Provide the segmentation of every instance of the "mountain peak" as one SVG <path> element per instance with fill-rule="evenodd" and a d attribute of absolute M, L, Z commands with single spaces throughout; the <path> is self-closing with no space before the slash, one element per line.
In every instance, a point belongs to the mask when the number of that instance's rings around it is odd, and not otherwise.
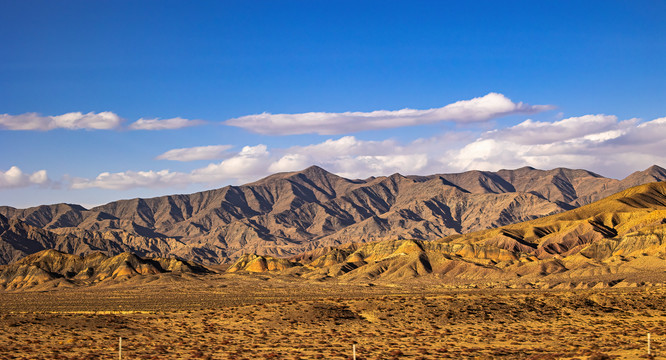
<path fill-rule="evenodd" d="M 330 176 L 339 177 L 333 174 L 318 166 L 314 165 L 309 167 L 302 170 L 296 171 L 275 173 L 267 176 L 256 181 L 245 185 L 263 184 L 269 182 L 281 179 L 287 179 L 295 177 L 300 175 L 301 176 L 311 180 L 315 180 L 323 178 L 332 177 Z"/>
<path fill-rule="evenodd" d="M 650 182 L 665 181 L 666 179 L 666 169 L 663 168 L 657 165 L 653 165 L 648 168 L 642 171 L 637 171 L 631 174 L 621 181 L 626 187 L 630 187 Z"/>
<path fill-rule="evenodd" d="M 523 166 L 523 167 L 515 169 L 514 171 L 528 171 L 539 170 L 531 166 Z M 504 169 L 502 170 L 506 170 L 508 169 Z"/>
<path fill-rule="evenodd" d="M 655 164 L 651 166 L 642 172 L 644 172 L 649 174 L 653 174 L 666 175 L 666 169 L 663 168 Z"/>
<path fill-rule="evenodd" d="M 308 176 L 313 176 L 311 175 L 318 176 L 323 176 L 331 175 L 333 174 L 324 169 L 316 165 L 312 165 L 312 166 L 297 172 L 298 173 Z"/>

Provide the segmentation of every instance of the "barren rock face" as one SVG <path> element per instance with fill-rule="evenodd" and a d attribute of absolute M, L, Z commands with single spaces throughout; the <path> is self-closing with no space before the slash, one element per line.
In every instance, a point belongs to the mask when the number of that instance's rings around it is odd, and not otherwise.
<path fill-rule="evenodd" d="M 624 180 L 609 179 L 585 170 L 556 169 L 547 171 L 525 168 L 495 172 L 473 171 L 457 174 L 441 174 L 426 176 L 403 176 L 399 174 L 362 180 L 345 179 L 314 166 L 299 172 L 276 174 L 250 184 L 234 186 L 192 194 L 117 201 L 87 210 L 80 206 L 67 204 L 46 205 L 27 209 L 0 207 L 0 264 L 7 263 L 41 250 L 52 248 L 75 254 L 86 254 L 97 251 L 113 254 L 132 252 L 142 256 L 162 257 L 172 255 L 205 263 L 223 263 L 233 261 L 246 253 L 286 257 L 321 248 L 352 242 L 361 243 L 386 239 L 433 240 L 448 236 L 499 227 L 569 210 L 592 202 L 637 184 L 666 179 L 666 170 L 654 166 L 644 171 L 632 174 Z M 562 241 L 551 246 L 561 248 L 574 246 L 575 241 Z M 505 243 L 505 247 L 524 246 L 518 243 Z"/>

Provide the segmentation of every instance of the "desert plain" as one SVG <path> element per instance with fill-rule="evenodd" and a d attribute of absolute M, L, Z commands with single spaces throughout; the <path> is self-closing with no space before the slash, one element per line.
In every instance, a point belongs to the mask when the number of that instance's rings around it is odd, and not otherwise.
<path fill-rule="evenodd" d="M 355 346 L 357 359 L 619 359 L 661 358 L 666 348 L 666 290 L 658 282 L 622 288 L 586 289 L 490 288 L 469 289 L 431 284 L 407 285 L 310 281 L 272 274 L 234 274 L 219 272 L 214 274 L 182 276 L 166 274 L 135 278 L 113 284 L 65 289 L 0 292 L 0 359 L 117 359 L 122 336 L 122 359 L 352 359 Z M 651 355 L 647 355 L 647 333 L 651 335 Z"/>
<path fill-rule="evenodd" d="M 282 0 L 106 1 L 0 0 L 0 360 L 144 360 L 263 360 L 540 359 L 545 360 L 666 359 L 666 13 L 666 1 L 286 1 Z"/>

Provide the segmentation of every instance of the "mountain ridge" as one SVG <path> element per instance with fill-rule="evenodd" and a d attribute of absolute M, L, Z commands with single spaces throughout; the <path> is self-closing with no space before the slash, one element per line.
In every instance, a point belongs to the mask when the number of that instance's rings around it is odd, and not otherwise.
<path fill-rule="evenodd" d="M 319 281 L 330 279 L 343 282 L 375 282 L 388 284 L 418 282 L 462 287 L 473 286 L 503 287 L 507 286 L 559 288 L 576 288 L 622 286 L 635 286 L 651 281 L 663 281 L 666 267 L 666 182 L 656 182 L 633 187 L 577 209 L 524 222 L 486 230 L 429 241 L 408 239 L 379 241 L 363 244 L 349 244 L 339 247 L 322 248 L 287 259 L 277 259 L 249 254 L 242 257 L 230 267 L 228 271 L 247 273 L 265 272 Z M 280 266 L 255 266 L 258 259 L 264 264 L 280 262 Z"/>
<path fill-rule="evenodd" d="M 526 167 L 514 170 L 482 171 L 416 176 L 396 174 L 365 179 L 346 179 L 314 165 L 301 171 L 277 173 L 251 183 L 187 194 L 120 200 L 88 209 L 76 204 L 54 204 L 21 209 L 0 205 L 0 215 L 52 233 L 50 243 L 42 240 L 41 245 L 53 245 L 59 249 L 73 248 L 79 255 L 94 251 L 103 251 L 113 254 L 126 251 L 136 252 L 143 256 L 164 256 L 173 255 L 204 263 L 220 263 L 232 261 L 246 253 L 286 257 L 321 247 L 394 238 L 408 238 L 428 240 L 511 224 L 569 210 L 589 203 L 644 181 L 666 180 L 666 170 L 655 165 L 643 171 L 636 172 L 622 180 L 610 179 L 586 170 L 560 168 L 544 171 Z M 0 263 L 7 263 L 27 253 L 0 236 L 0 246 L 4 249 L 0 257 Z"/>

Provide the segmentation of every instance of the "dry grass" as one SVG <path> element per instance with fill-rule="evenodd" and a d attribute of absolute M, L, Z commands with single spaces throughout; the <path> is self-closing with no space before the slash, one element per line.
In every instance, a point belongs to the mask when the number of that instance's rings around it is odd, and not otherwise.
<path fill-rule="evenodd" d="M 105 288 L 87 288 L 42 292 L 0 293 L 0 359 L 111 359 L 117 357 L 118 336 L 122 336 L 125 359 L 347 359 L 351 357 L 352 344 L 356 344 L 358 359 L 481 359 L 490 358 L 525 359 L 637 359 L 645 354 L 647 332 L 652 333 L 652 349 L 658 356 L 666 350 L 666 289 L 655 287 L 648 288 L 563 291 L 509 290 L 449 291 L 424 287 L 392 287 L 296 282 L 280 277 L 226 275 L 179 283 L 139 284 Z"/>

